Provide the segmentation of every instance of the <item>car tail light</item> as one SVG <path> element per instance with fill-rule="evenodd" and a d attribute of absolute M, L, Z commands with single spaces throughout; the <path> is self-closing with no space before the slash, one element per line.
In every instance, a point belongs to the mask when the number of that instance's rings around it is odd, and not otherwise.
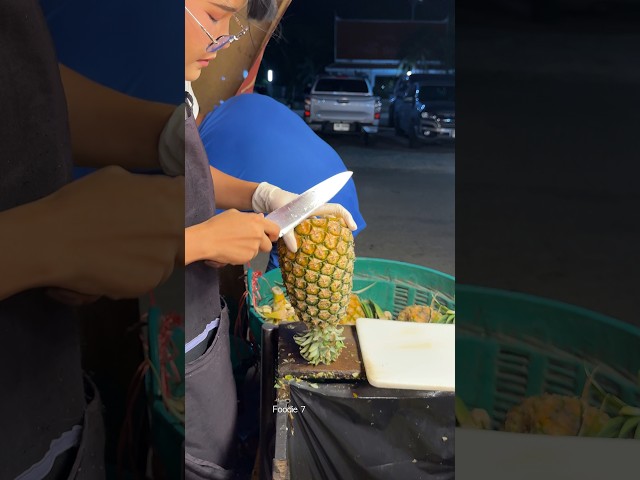
<path fill-rule="evenodd" d="M 304 117 L 310 117 L 310 108 L 311 100 L 309 97 L 305 97 L 304 100 Z"/>
<path fill-rule="evenodd" d="M 374 119 L 378 119 L 379 121 L 380 117 L 380 112 L 376 112 L 375 114 L 374 112 Z"/>

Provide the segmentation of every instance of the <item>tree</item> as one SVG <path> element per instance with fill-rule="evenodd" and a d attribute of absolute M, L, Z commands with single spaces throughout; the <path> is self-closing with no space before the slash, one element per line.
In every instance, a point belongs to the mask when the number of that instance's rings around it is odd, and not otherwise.
<path fill-rule="evenodd" d="M 436 61 L 445 69 L 453 68 L 454 64 L 454 33 L 450 31 L 446 33 L 435 32 L 426 26 L 418 29 L 410 35 L 402 45 L 400 50 L 402 59 L 401 64 L 402 68 L 408 70 L 416 68 L 417 66 Z"/>

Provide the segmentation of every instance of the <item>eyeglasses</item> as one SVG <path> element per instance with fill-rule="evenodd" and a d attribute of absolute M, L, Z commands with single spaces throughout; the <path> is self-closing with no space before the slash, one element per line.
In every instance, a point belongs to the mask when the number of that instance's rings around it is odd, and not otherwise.
<path fill-rule="evenodd" d="M 232 16 L 234 20 L 240 28 L 239 32 L 233 35 L 222 35 L 214 39 L 212 36 L 186 6 L 185 7 L 186 11 L 196 22 L 211 41 L 206 50 L 209 54 L 217 51 L 229 44 L 240 39 L 249 29 L 249 27 L 242 24 L 235 14 Z"/>

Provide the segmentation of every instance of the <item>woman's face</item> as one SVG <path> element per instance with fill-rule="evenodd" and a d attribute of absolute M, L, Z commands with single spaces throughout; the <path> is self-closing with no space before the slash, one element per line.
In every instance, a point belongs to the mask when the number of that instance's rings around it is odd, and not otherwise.
<path fill-rule="evenodd" d="M 194 16 L 214 39 L 229 33 L 229 23 L 232 15 L 246 4 L 246 0 L 185 0 L 185 5 Z M 194 81 L 199 78 L 202 69 L 206 67 L 211 60 L 216 57 L 217 53 L 209 53 L 205 50 L 212 42 L 193 17 L 185 9 L 185 80 Z"/>

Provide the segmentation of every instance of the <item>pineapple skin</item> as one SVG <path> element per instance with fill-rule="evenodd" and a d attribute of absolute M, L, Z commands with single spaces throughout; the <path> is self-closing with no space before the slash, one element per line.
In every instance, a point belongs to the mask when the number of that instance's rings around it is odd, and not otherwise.
<path fill-rule="evenodd" d="M 295 340 L 303 347 L 301 351 L 302 356 L 313 364 L 323 363 L 328 364 L 336 360 L 344 346 L 339 323 L 345 317 L 353 286 L 353 275 L 355 256 L 353 235 L 342 218 L 328 216 L 307 219 L 297 226 L 294 230 L 299 249 L 294 253 L 288 250 L 282 239 L 278 240 L 278 252 L 283 282 L 286 288 L 289 300 L 295 311 L 298 318 L 309 327 L 309 333 Z"/>
<path fill-rule="evenodd" d="M 398 315 L 398 321 L 421 323 L 428 323 L 432 322 L 437 323 L 441 315 L 436 311 L 432 310 L 429 306 L 421 305 L 412 305 L 404 308 Z"/>
<path fill-rule="evenodd" d="M 431 319 L 431 309 L 425 305 L 411 305 L 404 308 L 398 315 L 398 321 L 401 322 L 430 323 Z"/>
<path fill-rule="evenodd" d="M 576 436 L 582 430 L 583 435 L 595 435 L 609 419 L 608 415 L 594 407 L 585 405 L 580 398 L 553 394 L 541 394 L 543 395 L 528 398 L 508 411 L 505 421 L 505 432 L 543 434 L 557 436 Z"/>

